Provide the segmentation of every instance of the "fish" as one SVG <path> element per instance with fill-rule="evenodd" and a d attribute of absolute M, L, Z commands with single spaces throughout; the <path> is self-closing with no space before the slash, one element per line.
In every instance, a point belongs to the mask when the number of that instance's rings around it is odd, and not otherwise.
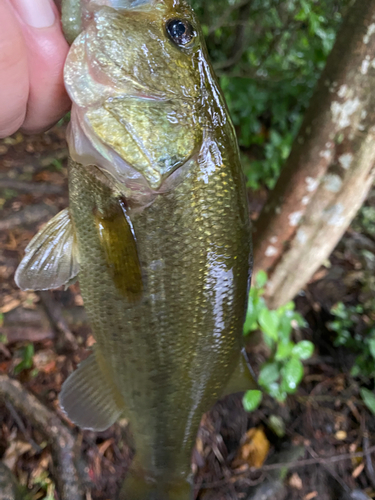
<path fill-rule="evenodd" d="M 236 135 L 223 95 L 213 71 L 197 16 L 185 0 L 98 0 L 84 3 L 79 20 L 69 13 L 70 6 L 77 13 L 77 2 L 68 1 L 65 12 L 67 28 L 73 41 L 65 65 L 64 75 L 66 88 L 72 100 L 71 120 L 67 135 L 70 157 L 68 166 L 69 206 L 53 218 L 30 242 L 15 275 L 16 282 L 21 289 L 39 290 L 67 286 L 78 279 L 84 303 L 96 342 L 91 353 L 64 382 L 59 398 L 61 407 L 72 422 L 84 429 L 105 430 L 121 417 L 129 419 L 135 446 L 135 456 L 120 494 L 125 500 L 187 500 L 193 498 L 191 458 L 201 417 L 224 395 L 250 388 L 252 381 L 243 352 L 243 330 L 251 273 L 251 236 L 245 178 L 242 172 Z"/>

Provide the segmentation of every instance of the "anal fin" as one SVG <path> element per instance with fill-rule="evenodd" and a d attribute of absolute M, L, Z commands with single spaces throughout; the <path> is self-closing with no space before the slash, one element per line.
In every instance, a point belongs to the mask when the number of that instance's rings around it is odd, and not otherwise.
<path fill-rule="evenodd" d="M 72 373 L 64 383 L 59 398 L 60 406 L 72 422 L 82 428 L 97 431 L 101 431 L 105 430 L 109 427 L 118 419 L 122 412 L 122 410 L 116 402 L 115 390 L 107 380 L 100 369 L 95 356 L 94 352 L 84 361 L 79 365 L 76 371 Z"/>
<path fill-rule="evenodd" d="M 247 357 L 246 352 L 243 348 L 238 363 L 223 392 L 221 396 L 223 397 L 233 393 L 246 391 L 250 389 L 258 389 L 257 385 L 252 375 L 249 367 L 247 363 Z"/>

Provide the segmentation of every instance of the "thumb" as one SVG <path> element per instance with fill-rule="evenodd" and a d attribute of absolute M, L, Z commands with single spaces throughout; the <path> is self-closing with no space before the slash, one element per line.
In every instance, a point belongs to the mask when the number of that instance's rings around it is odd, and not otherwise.
<path fill-rule="evenodd" d="M 24 131 L 34 132 L 46 129 L 52 125 L 66 113 L 71 105 L 65 90 L 63 79 L 63 67 L 69 47 L 63 35 L 58 11 L 52 0 L 10 0 L 14 10 L 19 20 L 26 46 L 29 78 L 29 90 L 26 115 L 24 123 L 22 127 Z"/>

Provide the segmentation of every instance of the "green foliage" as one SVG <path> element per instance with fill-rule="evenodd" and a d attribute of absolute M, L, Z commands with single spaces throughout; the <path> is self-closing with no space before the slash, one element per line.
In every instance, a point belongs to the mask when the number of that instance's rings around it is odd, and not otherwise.
<path fill-rule="evenodd" d="M 335 317 L 333 321 L 327 323 L 327 327 L 332 331 L 336 333 L 336 337 L 334 341 L 334 346 L 344 346 L 353 353 L 357 354 L 351 370 L 351 375 L 355 377 L 360 376 L 368 379 L 375 378 L 375 325 L 373 321 L 367 325 L 363 322 L 362 318 L 365 311 L 362 305 L 350 306 L 346 306 L 341 302 L 331 309 L 331 313 Z"/>
<path fill-rule="evenodd" d="M 271 352 L 269 359 L 262 365 L 259 373 L 258 384 L 268 394 L 280 402 L 285 401 L 287 395 L 295 392 L 303 376 L 303 366 L 301 361 L 309 358 L 313 354 L 314 346 L 310 341 L 303 341 L 296 343 L 292 340 L 293 329 L 305 325 L 304 319 L 296 310 L 293 301 L 275 310 L 269 310 L 263 297 L 268 275 L 261 270 L 257 275 L 249 295 L 248 307 L 246 319 L 244 326 L 244 334 L 248 335 L 252 331 L 261 330 L 264 340 Z M 245 409 L 254 409 L 260 404 L 261 398 L 256 393 L 259 391 L 248 391 L 245 395 L 243 400 Z"/>
<path fill-rule="evenodd" d="M 21 356 L 22 360 L 19 364 L 15 366 L 14 371 L 16 375 L 20 373 L 24 370 L 26 370 L 32 368 L 33 364 L 34 348 L 34 344 L 30 343 L 23 348 L 21 352 Z"/>
<path fill-rule="evenodd" d="M 44 495 L 43 500 L 55 500 L 55 485 L 47 471 L 43 471 L 39 476 L 35 477 L 32 481 L 34 488 L 40 493 L 44 491 L 45 497 Z"/>
<path fill-rule="evenodd" d="M 370 381 L 374 382 L 375 376 L 375 322 L 370 319 L 363 305 L 350 306 L 346 306 L 341 302 L 331 309 L 331 313 L 336 318 L 327 324 L 327 327 L 337 335 L 333 343 L 337 346 L 344 346 L 351 352 L 357 355 L 350 372 L 352 376 L 357 378 L 366 384 Z M 362 399 L 370 411 L 375 414 L 375 395 L 365 387 L 361 387 L 360 392 Z M 362 319 L 366 317 L 366 322 Z"/>
<path fill-rule="evenodd" d="M 318 78 L 333 44 L 337 30 L 350 0 L 284 0 L 253 0 L 247 3 L 239 0 L 218 0 L 211 2 L 191 0 L 202 22 L 209 51 L 226 97 L 237 132 L 243 155 L 243 162 L 249 186 L 256 189 L 262 183 L 272 188 L 287 157 Z"/>
<path fill-rule="evenodd" d="M 361 388 L 360 391 L 361 396 L 368 409 L 375 415 L 375 395 L 369 390 L 365 388 Z"/>
<path fill-rule="evenodd" d="M 57 159 L 53 159 L 51 163 L 52 166 L 59 172 L 63 170 L 63 165 L 61 161 Z"/>
<path fill-rule="evenodd" d="M 370 236 L 375 237 L 375 207 L 369 206 L 364 205 L 360 210 L 354 222 L 353 227 L 361 232 L 365 232 Z"/>
<path fill-rule="evenodd" d="M 247 391 L 243 399 L 243 404 L 246 411 L 250 412 L 255 410 L 259 405 L 262 399 L 262 395 L 261 391 L 257 390 L 251 390 Z"/>

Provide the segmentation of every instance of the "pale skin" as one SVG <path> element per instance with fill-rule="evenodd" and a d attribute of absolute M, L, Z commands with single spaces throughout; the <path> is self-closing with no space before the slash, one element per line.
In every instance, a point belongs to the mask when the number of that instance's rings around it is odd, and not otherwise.
<path fill-rule="evenodd" d="M 63 67 L 69 47 L 63 36 L 58 9 L 52 0 L 0 0 L 0 138 L 10 135 L 19 130 L 28 133 L 40 132 L 49 128 L 63 116 L 70 108 L 70 101 L 65 90 L 63 80 Z"/>

